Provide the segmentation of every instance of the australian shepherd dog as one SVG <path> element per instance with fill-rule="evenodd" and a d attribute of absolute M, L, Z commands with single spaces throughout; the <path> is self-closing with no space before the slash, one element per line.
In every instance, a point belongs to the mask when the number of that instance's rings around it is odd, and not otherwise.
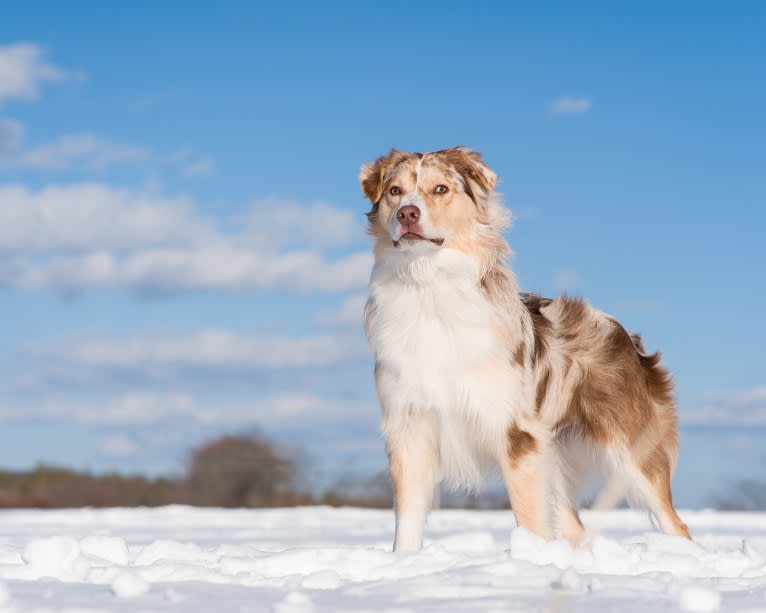
<path fill-rule="evenodd" d="M 499 464 L 518 525 L 547 538 L 564 538 L 576 546 L 586 536 L 576 508 L 584 480 L 595 468 L 625 484 L 625 496 L 649 508 L 664 532 L 689 537 L 688 529 L 673 509 L 670 483 L 679 443 L 670 374 L 659 364 L 660 354 L 646 354 L 638 335 L 628 333 L 615 319 L 579 299 L 520 293 L 508 262 L 510 250 L 502 234 L 509 224 L 509 214 L 494 191 L 497 178 L 479 154 L 462 146 L 429 153 L 407 153 L 395 150 L 361 168 L 360 186 L 372 205 L 368 215 L 375 259 L 365 317 L 366 330 L 375 358 L 375 378 L 395 495 L 396 529 L 394 551 L 409 552 L 421 549 L 424 524 L 437 486 L 442 480 L 454 486 L 475 487 Z"/>

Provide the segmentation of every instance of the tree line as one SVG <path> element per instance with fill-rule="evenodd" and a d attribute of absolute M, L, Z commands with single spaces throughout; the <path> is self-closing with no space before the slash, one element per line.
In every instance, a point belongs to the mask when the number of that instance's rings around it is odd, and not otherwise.
<path fill-rule="evenodd" d="M 281 446 L 261 435 L 227 435 L 201 445 L 191 452 L 185 473 L 177 477 L 149 477 L 141 475 L 95 474 L 53 466 L 41 465 L 29 471 L 0 471 L 0 508 L 50 508 L 158 506 L 172 504 L 225 507 L 273 507 L 323 504 L 335 506 L 390 508 L 393 502 L 391 482 L 385 471 L 369 475 L 345 474 L 320 490 L 313 483 L 316 479 L 310 460 L 301 452 Z M 747 481 L 734 483 L 711 499 L 711 506 L 725 510 L 766 510 L 766 482 Z M 442 493 L 440 507 L 501 509 L 510 507 L 502 488 L 478 494 Z"/>

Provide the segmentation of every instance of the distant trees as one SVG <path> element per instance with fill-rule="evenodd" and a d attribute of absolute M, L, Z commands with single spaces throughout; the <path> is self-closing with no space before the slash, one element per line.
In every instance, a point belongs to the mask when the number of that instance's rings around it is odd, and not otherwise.
<path fill-rule="evenodd" d="M 183 484 L 177 480 L 169 478 L 152 479 L 142 476 L 125 476 L 116 474 L 94 475 L 56 467 L 41 465 L 28 472 L 16 472 L 0 471 L 0 508 L 21 507 L 52 508 L 87 506 L 97 507 L 116 506 L 157 506 L 173 503 L 183 497 Z"/>
<path fill-rule="evenodd" d="M 393 504 L 393 488 L 389 475 L 385 470 L 371 475 L 344 474 L 337 479 L 322 496 L 321 503 L 333 506 L 349 506 L 379 508 L 390 508 Z"/>
<path fill-rule="evenodd" d="M 186 474 L 180 477 L 149 478 L 141 475 L 128 476 L 117 474 L 96 475 L 57 467 L 41 465 L 30 471 L 20 472 L 0 471 L 0 508 L 36 507 L 47 508 L 130 506 L 157 506 L 169 504 L 190 504 L 202 506 L 243 507 L 284 506 L 315 503 L 314 498 L 301 489 L 305 468 L 298 453 L 292 453 L 259 435 L 225 436 L 192 450 Z"/>
<path fill-rule="evenodd" d="M 186 481 L 192 504 L 206 506 L 239 507 L 283 506 L 312 503 L 311 495 L 296 490 L 302 468 L 297 458 L 280 449 L 273 443 L 261 437 L 251 436 L 225 436 L 196 449 L 192 454 Z"/>

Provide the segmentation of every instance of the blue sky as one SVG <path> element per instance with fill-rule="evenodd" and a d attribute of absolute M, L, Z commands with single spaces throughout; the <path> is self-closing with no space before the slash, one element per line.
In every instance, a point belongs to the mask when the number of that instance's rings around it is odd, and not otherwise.
<path fill-rule="evenodd" d="M 30 3 L 1 10 L 0 23 L 0 417 L 0 465 L 22 468 L 43 460 L 97 470 L 179 472 L 191 446 L 220 433 L 260 428 L 286 442 L 304 445 L 325 476 L 341 470 L 374 470 L 385 465 L 370 366 L 358 316 L 371 261 L 363 224 L 366 207 L 356 182 L 359 166 L 390 148 L 429 150 L 462 143 L 480 151 L 500 176 L 500 189 L 517 220 L 508 237 L 516 254 L 514 266 L 524 290 L 581 294 L 643 334 L 647 348 L 661 349 L 677 380 L 683 444 L 674 488 L 681 506 L 700 505 L 729 479 L 760 476 L 766 468 L 766 329 L 763 324 L 766 136 L 766 12 L 761 4 L 649 3 L 635 5 L 540 3 L 524 8 L 502 3 L 219 3 L 185 3 L 182 11 L 163 3 L 131 3 L 129 8 L 90 3 Z"/>

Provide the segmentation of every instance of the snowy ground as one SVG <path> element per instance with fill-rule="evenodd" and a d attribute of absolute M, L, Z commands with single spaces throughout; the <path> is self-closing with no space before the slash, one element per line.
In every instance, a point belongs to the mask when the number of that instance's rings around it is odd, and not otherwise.
<path fill-rule="evenodd" d="M 170 507 L 155 509 L 128 509 L 0 512 L 0 611 L 182 611 L 186 612 L 273 611 L 284 613 L 311 611 L 438 611 L 450 608 L 463 611 L 650 611 L 699 610 L 766 611 L 766 514 L 682 513 L 697 540 L 694 544 L 655 532 L 643 513 L 625 511 L 585 515 L 586 524 L 604 529 L 591 545 L 573 552 L 564 542 L 544 543 L 524 530 L 514 528 L 511 512 L 467 511 L 437 511 L 430 517 L 425 550 L 421 554 L 402 557 L 389 552 L 394 525 L 392 512 L 318 507 L 270 510 L 229 510 Z"/>

